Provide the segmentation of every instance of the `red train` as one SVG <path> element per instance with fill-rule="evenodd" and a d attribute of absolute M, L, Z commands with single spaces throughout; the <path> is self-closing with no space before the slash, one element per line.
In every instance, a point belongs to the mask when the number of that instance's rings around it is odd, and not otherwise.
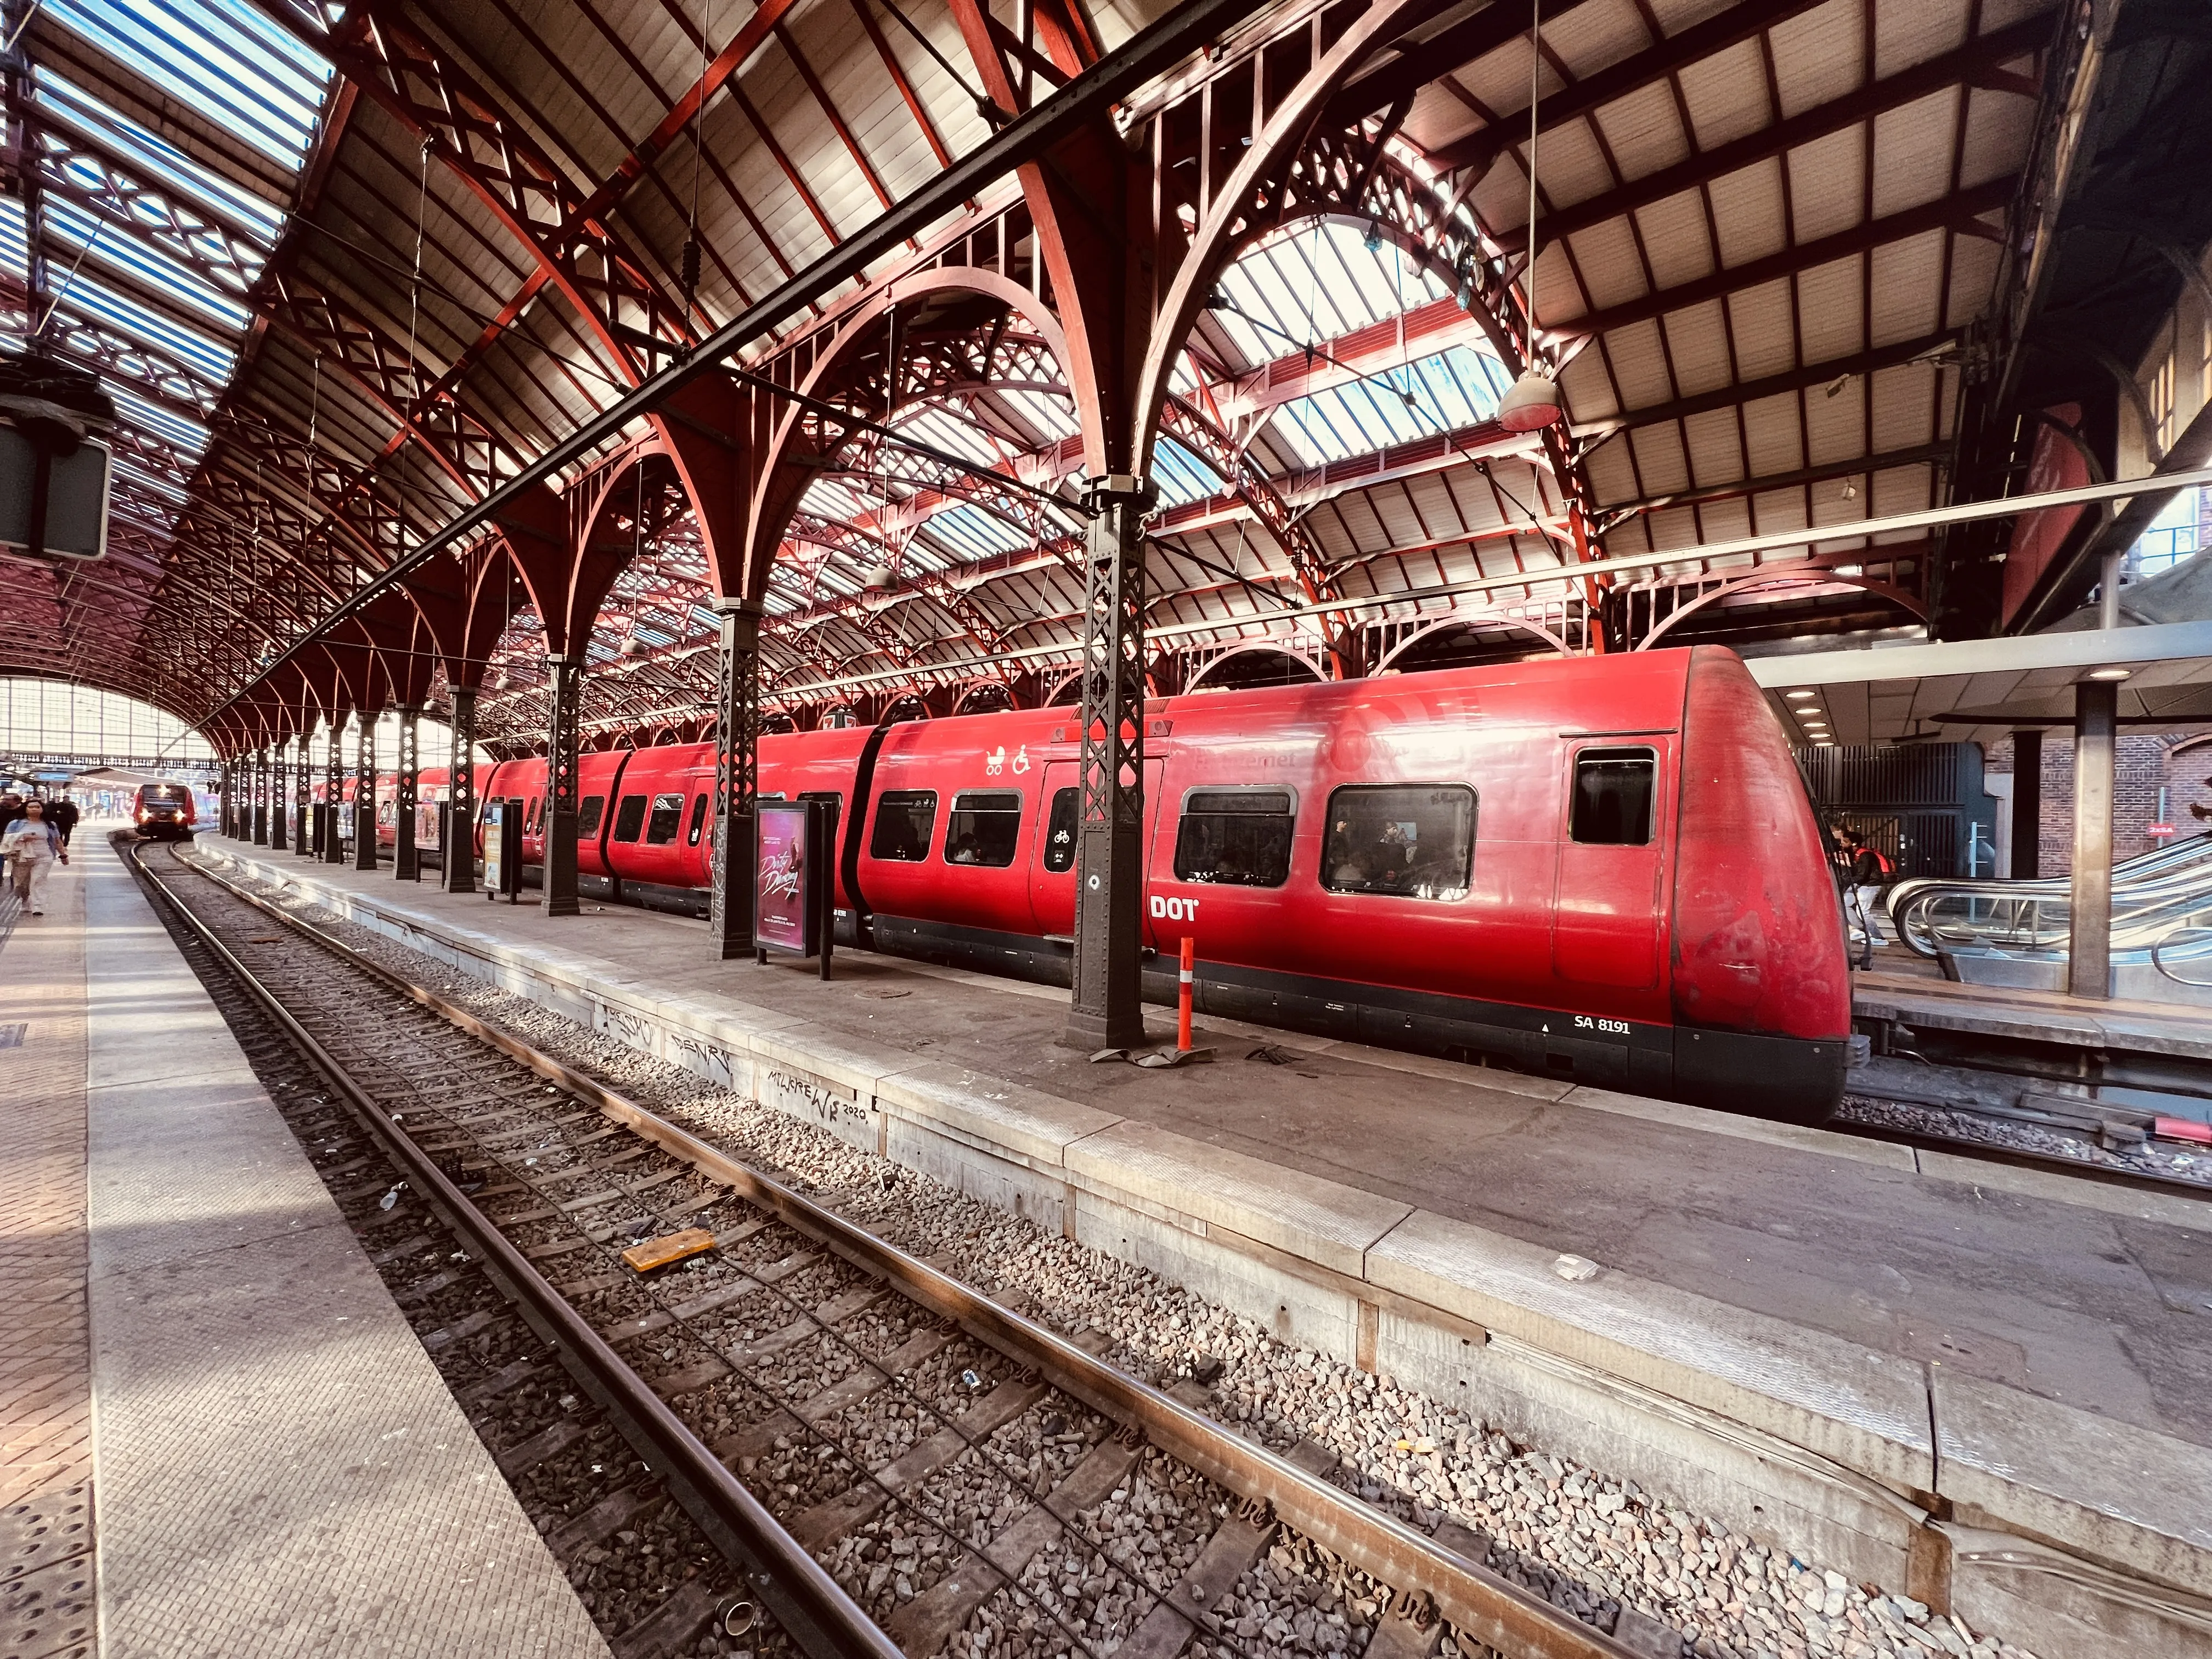
<path fill-rule="evenodd" d="M 1196 939 L 1198 1006 L 1205 1012 L 1461 1058 L 1491 1055 L 1540 1073 L 1780 1117 L 1818 1121 L 1840 1097 L 1847 1061 L 1850 1005 L 1843 924 L 1814 814 L 1780 729 L 1739 659 L 1723 648 L 1700 647 L 1170 699 L 1147 707 L 1146 994 L 1170 1000 L 1180 938 Z M 1068 983 L 1077 813 L 1078 716 L 1057 708 L 768 738 L 760 745 L 763 794 L 831 799 L 838 806 L 840 940 L 946 963 Z M 711 744 L 587 754 L 580 763 L 579 871 L 586 891 L 677 911 L 704 914 L 715 770 Z M 488 768 L 480 796 L 524 803 L 526 863 L 543 859 L 545 764 L 531 759 Z M 443 771 L 423 775 L 425 800 L 443 789 Z M 417 841 L 435 845 L 434 805 Z"/>
<path fill-rule="evenodd" d="M 147 782 L 138 787 L 134 801 L 134 821 L 139 834 L 149 839 L 184 839 L 192 837 L 197 827 L 197 802 L 191 785 L 181 782 Z"/>

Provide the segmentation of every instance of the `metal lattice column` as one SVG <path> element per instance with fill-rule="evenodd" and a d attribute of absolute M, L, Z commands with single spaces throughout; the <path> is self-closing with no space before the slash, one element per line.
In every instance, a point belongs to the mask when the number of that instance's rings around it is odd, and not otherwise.
<path fill-rule="evenodd" d="M 227 756 L 222 762 L 218 777 L 218 820 L 220 833 L 226 838 L 235 838 L 234 805 L 233 796 L 233 763 Z"/>
<path fill-rule="evenodd" d="M 404 706 L 399 709 L 395 802 L 395 878 L 402 881 L 418 881 L 421 874 L 416 835 L 417 799 L 419 791 L 419 707 Z"/>
<path fill-rule="evenodd" d="M 364 709 L 359 711 L 354 809 L 354 866 L 357 870 L 374 871 L 376 867 L 376 767 L 374 711 Z"/>
<path fill-rule="evenodd" d="M 255 845 L 266 845 L 268 837 L 265 805 L 268 775 L 268 751 L 264 749 L 255 751 L 251 773 L 252 802 L 252 839 Z"/>
<path fill-rule="evenodd" d="M 289 807 L 291 766 L 287 757 L 285 743 L 281 742 L 275 747 L 267 844 L 271 851 L 284 851 L 288 844 L 287 826 Z"/>
<path fill-rule="evenodd" d="M 313 844 L 313 792 L 312 719 L 307 719 L 296 737 L 293 793 L 294 850 L 299 856 L 312 860 L 314 856 Z"/>
<path fill-rule="evenodd" d="M 452 718 L 452 735 L 441 876 L 444 890 L 456 894 L 475 891 L 475 827 L 474 730 L 477 693 L 471 689 L 453 687 L 449 692 Z"/>
<path fill-rule="evenodd" d="M 542 908 L 547 916 L 576 915 L 579 912 L 577 880 L 578 750 L 582 662 L 580 657 L 550 654 L 546 658 L 550 690 L 547 789 L 541 830 L 544 844 Z"/>
<path fill-rule="evenodd" d="M 324 841 L 321 854 L 325 862 L 337 864 L 344 862 L 343 842 L 339 830 L 344 775 L 343 754 L 343 716 L 334 717 L 328 730 L 325 799 L 325 803 Z"/>
<path fill-rule="evenodd" d="M 754 927 L 753 866 L 757 808 L 757 771 L 759 647 L 762 607 L 757 600 L 717 600 L 715 607 L 720 617 L 720 673 L 717 695 L 716 780 L 710 930 L 719 959 L 728 960 L 752 954 Z"/>
<path fill-rule="evenodd" d="M 1145 559 L 1142 519 L 1151 499 L 1139 479 L 1116 474 L 1093 484 L 1089 497 L 1097 514 L 1088 528 L 1073 993 L 1066 1039 L 1079 1048 L 1137 1048 L 1144 1044 L 1140 963 L 1142 887 Z"/>

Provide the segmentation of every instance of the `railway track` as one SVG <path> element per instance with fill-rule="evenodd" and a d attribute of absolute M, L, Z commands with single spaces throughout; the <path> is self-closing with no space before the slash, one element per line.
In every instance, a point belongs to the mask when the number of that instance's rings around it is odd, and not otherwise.
<path fill-rule="evenodd" d="M 2212 1197 L 2212 1148 L 2159 1139 L 2157 1115 L 2081 1098 L 2021 1091 L 2017 1080 L 1983 1073 L 1935 1080 L 1924 1086 L 1875 1080 L 1850 1091 L 1838 1114 L 1824 1127 L 1836 1132 L 1988 1163 L 2056 1174 L 2069 1179 L 2202 1200 Z"/>
<path fill-rule="evenodd" d="M 663 1516 L 661 1562 L 688 1547 L 684 1577 L 649 1605 L 634 1594 L 603 1625 L 622 1659 L 687 1652 L 762 1609 L 807 1654 L 982 1652 L 986 1631 L 1021 1632 L 1036 1650 L 1151 1659 L 1272 1653 L 1290 1634 L 1252 1609 L 1303 1602 L 1323 1651 L 1394 1659 L 1456 1649 L 1528 1659 L 1612 1659 L 1681 1651 L 1680 1638 L 1626 1610 L 1611 1631 L 1577 1619 L 1484 1565 L 1489 1541 L 1449 1522 L 1427 1535 L 1330 1482 L 1333 1455 L 1307 1443 L 1280 1457 L 1024 1315 L 1018 1295 L 995 1302 L 172 850 L 156 864 L 126 842 L 128 860 L 206 977 L 224 981 L 261 1051 L 286 1045 L 325 1085 L 298 1128 L 352 1218 L 365 1210 L 384 1261 L 427 1270 L 394 1293 L 439 1322 L 424 1338 L 465 1402 L 537 1401 L 487 1434 L 508 1471 L 618 1437 L 627 1456 L 593 1464 L 604 1488 L 569 1492 L 547 1535 L 568 1565 Z M 622 1252 L 696 1230 L 712 1234 L 713 1248 L 642 1273 Z M 490 1286 L 463 1313 L 463 1274 L 480 1267 Z M 370 1139 L 394 1178 L 364 1181 Z"/>

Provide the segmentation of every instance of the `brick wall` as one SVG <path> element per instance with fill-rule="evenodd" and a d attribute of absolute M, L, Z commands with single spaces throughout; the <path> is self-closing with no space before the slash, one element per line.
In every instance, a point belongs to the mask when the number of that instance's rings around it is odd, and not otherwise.
<path fill-rule="evenodd" d="M 2115 767 L 2114 854 L 2117 860 L 2133 856 L 2160 844 L 2144 832 L 2156 818 L 2160 788 L 2168 789 L 2167 822 L 2183 836 L 2212 829 L 2212 744 L 2189 736 L 2122 734 L 2117 741 Z M 2074 755 L 2071 733 L 2059 730 L 2045 732 L 2041 746 L 2040 873 L 2046 877 L 2067 875 L 2071 870 Z M 2008 738 L 1987 747 L 1985 773 L 2009 775 L 2014 769 L 2013 741 Z M 2207 816 L 2201 820 L 2191 813 L 2191 805 L 2203 808 Z"/>

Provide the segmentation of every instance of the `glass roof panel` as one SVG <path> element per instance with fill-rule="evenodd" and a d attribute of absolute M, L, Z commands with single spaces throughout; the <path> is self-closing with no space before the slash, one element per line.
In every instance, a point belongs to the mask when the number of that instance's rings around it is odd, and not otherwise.
<path fill-rule="evenodd" d="M 144 182 L 164 185 L 241 230 L 251 232 L 264 245 L 273 246 L 283 227 L 284 216 L 267 202 L 222 178 L 142 125 L 115 111 L 42 65 L 36 69 L 35 96 L 88 130 L 122 161 L 130 162 Z"/>
<path fill-rule="evenodd" d="M 298 169 L 310 152 L 331 70 L 328 65 L 240 0 L 46 0 L 48 15 L 179 100 L 184 105 L 289 168 Z"/>
<path fill-rule="evenodd" d="M 46 198 L 46 222 L 53 258 L 68 255 L 64 272 L 79 254 L 174 299 L 213 325 L 233 336 L 244 332 L 252 314 L 208 280 L 111 219 L 102 219 L 58 197 Z"/>

